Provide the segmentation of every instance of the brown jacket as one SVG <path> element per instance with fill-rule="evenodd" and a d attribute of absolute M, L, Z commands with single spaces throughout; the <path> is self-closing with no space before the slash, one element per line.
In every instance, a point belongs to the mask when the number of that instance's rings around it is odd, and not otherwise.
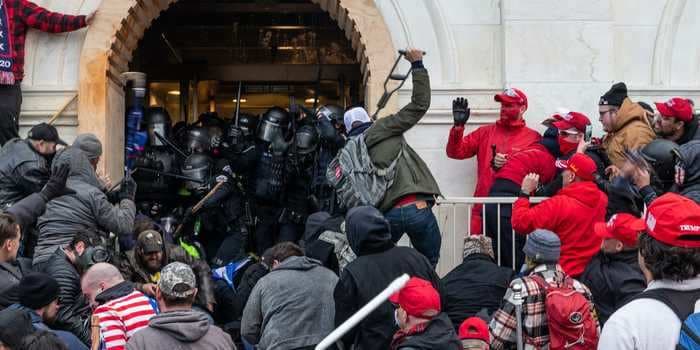
<path fill-rule="evenodd" d="M 612 164 L 620 168 L 624 162 L 624 153 L 626 149 L 635 149 L 640 148 L 651 142 L 655 138 L 655 134 L 648 122 L 646 118 L 645 111 L 641 106 L 627 98 L 625 98 L 614 122 L 613 131 L 607 134 L 603 140 L 603 145 Z"/>

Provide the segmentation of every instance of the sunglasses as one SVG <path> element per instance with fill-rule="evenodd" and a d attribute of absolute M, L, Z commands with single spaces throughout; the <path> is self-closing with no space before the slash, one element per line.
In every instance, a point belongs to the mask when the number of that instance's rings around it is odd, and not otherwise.
<path fill-rule="evenodd" d="M 575 131 L 563 130 L 559 130 L 559 135 L 562 136 L 566 137 L 567 136 L 576 136 L 582 133 Z"/>

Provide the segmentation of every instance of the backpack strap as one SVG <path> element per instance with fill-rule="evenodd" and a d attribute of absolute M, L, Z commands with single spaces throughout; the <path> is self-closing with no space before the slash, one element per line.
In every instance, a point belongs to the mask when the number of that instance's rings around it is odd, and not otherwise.
<path fill-rule="evenodd" d="M 682 322 L 681 328 L 681 332 L 691 338 L 694 343 L 700 345 L 700 336 L 699 336 L 684 322 Z M 679 344 L 676 348 L 682 350 L 687 350 L 686 348 Z"/>
<path fill-rule="evenodd" d="M 642 299 L 653 299 L 663 303 L 671 309 L 682 322 L 690 315 L 694 312 L 695 303 L 700 299 L 700 289 L 682 291 L 663 288 L 647 290 L 637 295 L 631 300 Z"/>

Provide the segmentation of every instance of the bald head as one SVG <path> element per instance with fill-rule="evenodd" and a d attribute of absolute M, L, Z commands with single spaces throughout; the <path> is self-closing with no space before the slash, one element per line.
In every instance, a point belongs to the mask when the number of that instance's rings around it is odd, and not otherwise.
<path fill-rule="evenodd" d="M 82 277 L 81 288 L 84 294 L 89 297 L 90 304 L 94 307 L 98 305 L 95 301 L 96 296 L 103 292 L 103 291 L 112 287 L 124 281 L 123 277 L 117 268 L 113 265 L 106 263 L 97 263 L 88 269 Z"/>

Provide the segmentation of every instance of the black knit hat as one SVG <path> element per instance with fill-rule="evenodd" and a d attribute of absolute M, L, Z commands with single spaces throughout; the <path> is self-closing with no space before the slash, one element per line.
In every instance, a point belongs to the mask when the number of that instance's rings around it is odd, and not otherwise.
<path fill-rule="evenodd" d="M 622 82 L 613 85 L 604 95 L 600 97 L 599 105 L 608 105 L 620 107 L 625 99 L 628 95 L 626 84 Z"/>
<path fill-rule="evenodd" d="M 20 304 L 32 309 L 38 309 L 48 305 L 58 298 L 59 294 L 59 286 L 56 280 L 52 277 L 43 273 L 29 273 L 22 278 L 18 286 L 18 289 Z"/>

